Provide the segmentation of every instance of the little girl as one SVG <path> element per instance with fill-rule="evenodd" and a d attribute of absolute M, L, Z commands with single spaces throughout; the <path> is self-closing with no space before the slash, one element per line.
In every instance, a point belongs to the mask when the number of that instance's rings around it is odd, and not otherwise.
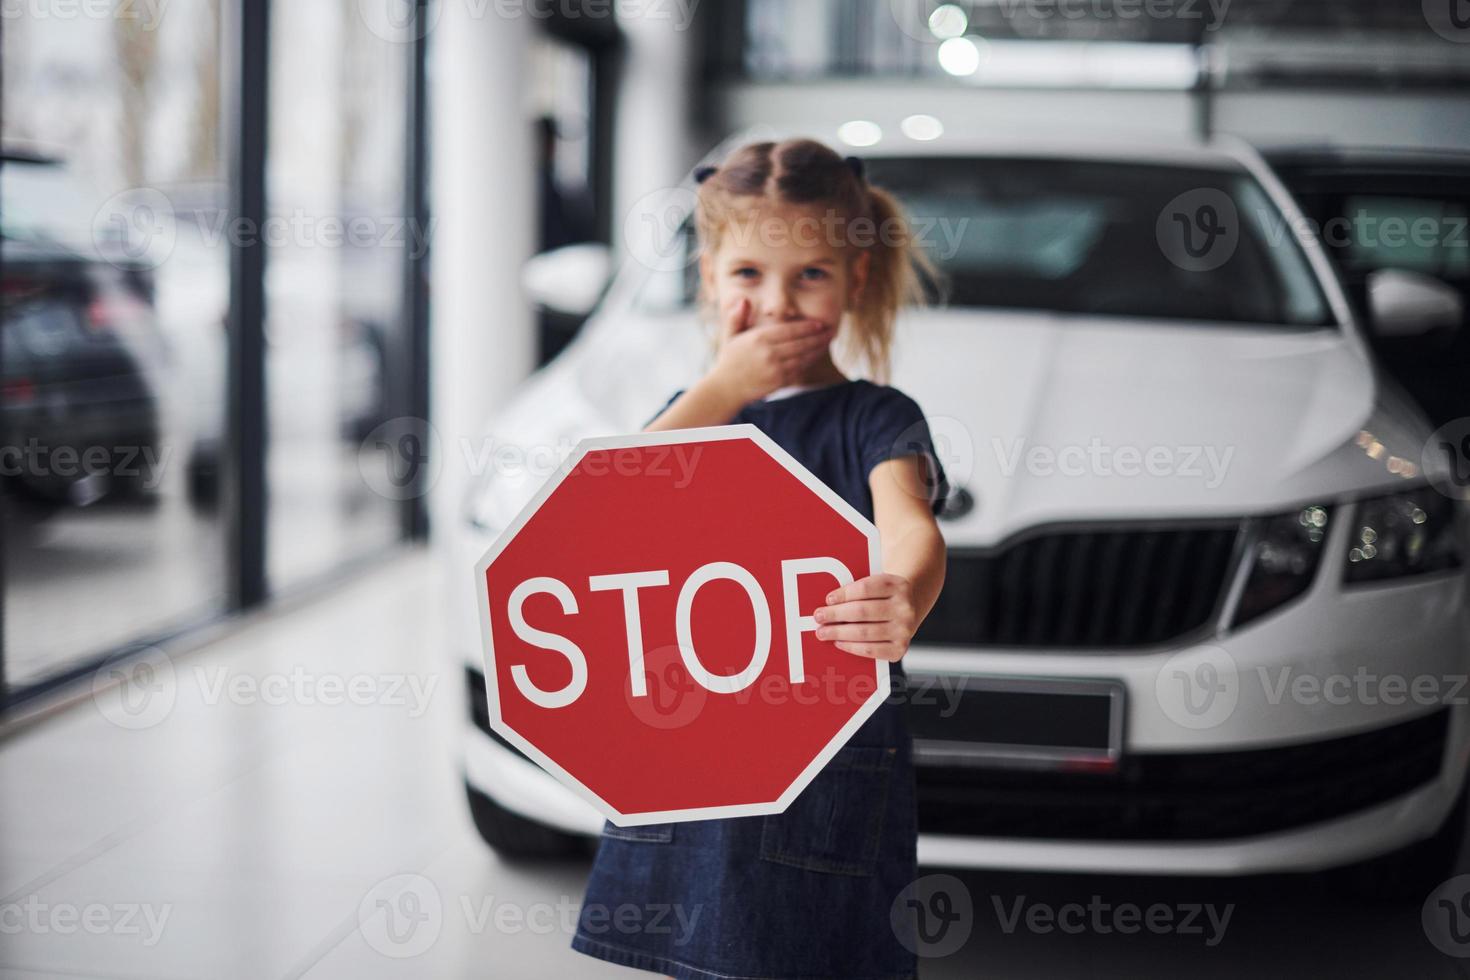
<path fill-rule="evenodd" d="M 896 899 L 915 880 L 916 820 L 910 739 L 901 714 L 905 679 L 899 660 L 942 587 L 945 549 L 934 518 L 948 490 L 923 414 L 914 400 L 893 387 L 845 377 L 831 355 L 834 340 L 881 382 L 886 380 L 896 315 L 902 304 L 923 302 L 920 273 L 934 274 L 892 195 L 865 182 L 862 162 L 809 139 L 747 145 L 716 168 L 701 169 L 697 204 L 702 306 L 719 320 L 715 365 L 700 381 L 673 396 L 645 431 L 750 422 L 759 427 L 880 529 L 883 571 L 834 590 L 814 613 L 820 638 L 851 654 L 889 662 L 892 693 L 782 814 L 629 827 L 605 824 L 571 947 L 594 957 L 679 978 L 905 978 L 917 976 L 909 909 L 891 918 Z"/>

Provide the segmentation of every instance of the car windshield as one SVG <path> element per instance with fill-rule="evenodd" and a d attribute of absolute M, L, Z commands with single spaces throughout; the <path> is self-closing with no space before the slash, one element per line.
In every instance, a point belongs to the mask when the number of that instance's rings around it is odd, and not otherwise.
<path fill-rule="evenodd" d="M 1280 212 L 1250 175 L 1237 171 L 1130 162 L 1049 159 L 921 158 L 869 160 L 871 182 L 894 191 L 907 209 L 922 245 L 949 280 L 949 306 L 1014 308 L 1080 314 L 1317 326 L 1331 323 L 1330 312 L 1309 264 Z"/>
<path fill-rule="evenodd" d="M 947 306 L 1016 309 L 1069 314 L 1318 327 L 1335 322 L 1318 280 L 1286 220 L 1255 179 L 1243 171 L 1121 161 L 1000 158 L 870 158 L 867 169 L 872 182 L 894 192 L 906 208 L 919 241 L 946 278 Z M 688 260 L 676 270 L 655 272 L 641 287 L 636 303 L 647 312 L 672 311 L 692 305 L 699 281 L 691 228 L 686 222 L 682 247 Z M 945 295 L 935 287 L 931 299 Z"/>

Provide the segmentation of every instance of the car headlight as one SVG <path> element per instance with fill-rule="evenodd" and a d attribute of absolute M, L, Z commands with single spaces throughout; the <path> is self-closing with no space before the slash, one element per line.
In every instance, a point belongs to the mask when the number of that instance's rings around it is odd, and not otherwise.
<path fill-rule="evenodd" d="M 1291 513 L 1257 519 L 1253 532 L 1254 547 L 1250 558 L 1251 570 L 1231 623 L 1231 627 L 1238 627 L 1283 605 L 1305 592 L 1310 586 L 1318 569 L 1332 509 L 1321 505 L 1310 505 Z"/>
<path fill-rule="evenodd" d="M 1457 539 L 1455 502 L 1428 485 L 1414 490 L 1360 501 L 1357 507 L 1344 568 L 1344 582 L 1351 583 L 1378 581 L 1458 568 L 1461 563 L 1460 547 Z"/>

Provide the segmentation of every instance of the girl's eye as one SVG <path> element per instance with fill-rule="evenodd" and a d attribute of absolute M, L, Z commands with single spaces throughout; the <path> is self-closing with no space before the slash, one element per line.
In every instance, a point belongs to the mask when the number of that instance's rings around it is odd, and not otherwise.
<path fill-rule="evenodd" d="M 736 269 L 733 274 L 738 278 L 748 278 L 759 275 L 758 270 L 751 267 L 741 267 L 743 268 Z"/>
<path fill-rule="evenodd" d="M 823 269 L 815 267 L 811 267 L 806 269 L 803 274 L 811 274 L 811 278 L 815 280 L 823 279 L 827 277 L 828 273 Z"/>

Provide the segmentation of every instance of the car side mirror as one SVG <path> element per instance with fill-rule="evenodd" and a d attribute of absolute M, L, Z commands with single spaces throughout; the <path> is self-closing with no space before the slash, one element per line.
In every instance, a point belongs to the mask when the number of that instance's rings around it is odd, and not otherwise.
<path fill-rule="evenodd" d="M 589 242 L 565 246 L 536 255 L 525 263 L 522 272 L 522 286 L 536 304 L 554 312 L 584 317 L 591 313 L 609 282 L 612 262 L 610 249 L 603 243 Z"/>
<path fill-rule="evenodd" d="M 1464 313 L 1463 299 L 1455 288 L 1434 277 L 1402 269 L 1380 269 L 1370 273 L 1367 283 L 1369 305 L 1374 332 L 1381 337 L 1405 337 L 1422 335 L 1440 329 L 1456 330 L 1460 327 Z"/>

